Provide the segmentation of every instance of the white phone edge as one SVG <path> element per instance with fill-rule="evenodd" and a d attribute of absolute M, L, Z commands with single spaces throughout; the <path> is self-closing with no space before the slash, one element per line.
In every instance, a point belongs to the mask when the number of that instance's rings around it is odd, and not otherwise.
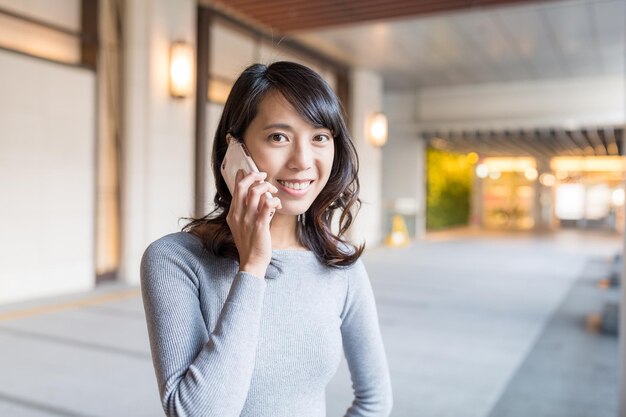
<path fill-rule="evenodd" d="M 249 169 L 249 172 L 259 172 L 258 168 L 250 156 L 247 155 L 243 148 L 245 145 L 235 139 L 229 134 L 227 134 L 227 139 L 228 147 L 224 157 L 224 160 L 221 165 L 221 173 L 232 196 L 233 195 L 236 178 L 237 170 L 241 168 L 241 163 L 244 162 L 246 167 Z M 236 158 L 234 163 L 230 163 L 229 162 L 229 167 L 225 167 L 225 163 L 228 163 L 227 155 L 230 159 L 234 156 Z M 265 196 L 269 199 L 273 198 L 272 194 L 266 191 Z M 229 168 L 233 166 L 238 167 L 234 170 Z M 230 146 L 232 142 L 235 146 Z"/>

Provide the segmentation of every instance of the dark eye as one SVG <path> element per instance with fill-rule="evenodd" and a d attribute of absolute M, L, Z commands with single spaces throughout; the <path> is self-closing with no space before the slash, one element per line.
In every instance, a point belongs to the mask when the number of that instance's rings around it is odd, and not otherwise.
<path fill-rule="evenodd" d="M 289 139 L 283 134 L 281 133 L 275 133 L 271 135 L 270 135 L 269 139 L 274 142 L 283 142 Z"/>
<path fill-rule="evenodd" d="M 317 142 L 323 143 L 328 142 L 332 139 L 331 138 L 329 135 L 324 134 L 320 134 L 315 136 L 314 140 Z"/>

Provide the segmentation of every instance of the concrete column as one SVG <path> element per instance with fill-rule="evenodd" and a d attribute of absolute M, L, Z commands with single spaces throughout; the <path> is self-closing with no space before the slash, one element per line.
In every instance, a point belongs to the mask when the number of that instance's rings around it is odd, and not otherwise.
<path fill-rule="evenodd" d="M 626 262 L 623 262 L 622 276 L 620 288 L 621 288 L 619 326 L 618 334 L 619 340 L 619 365 L 620 369 L 619 384 L 619 413 L 620 417 L 626 417 L 626 284 L 624 281 L 626 277 Z M 626 230 L 622 230 L 622 233 L 624 241 L 624 246 L 622 249 L 622 259 L 626 259 Z M 626 149 L 626 135 L 622 135 L 622 149 Z"/>
<path fill-rule="evenodd" d="M 534 184 L 534 202 L 533 206 L 534 230 L 537 232 L 544 232 L 551 229 L 551 204 L 552 206 L 550 188 L 542 185 L 539 180 L 542 174 L 550 173 L 551 171 L 549 158 L 536 158 L 538 177 Z"/>
<path fill-rule="evenodd" d="M 385 221 L 390 211 L 404 216 L 409 226 L 409 231 L 415 239 L 424 239 L 426 232 L 426 141 L 417 134 L 405 134 L 396 130 L 391 130 L 389 141 L 383 150 L 383 198 L 385 210 Z M 389 233 L 389 225 L 386 224 L 385 233 Z"/>
<path fill-rule="evenodd" d="M 164 0 L 137 0 L 126 3 L 125 23 L 125 61 L 124 110 L 125 114 L 122 186 L 122 253 L 119 278 L 129 283 L 137 283 L 139 279 L 139 263 L 144 250 L 150 242 L 166 234 L 180 230 L 179 218 L 193 215 L 194 172 L 194 96 L 177 100 L 170 97 L 168 80 L 169 50 L 172 41 L 181 40 L 194 44 L 195 40 L 196 2 L 192 0 L 183 0 L 175 2 Z"/>
<path fill-rule="evenodd" d="M 146 241 L 145 232 L 145 206 L 147 202 L 145 198 L 146 180 L 145 172 L 147 155 L 145 151 L 148 133 L 146 127 L 149 111 L 149 103 L 147 91 L 149 90 L 149 77 L 144 76 L 149 72 L 149 18 L 151 10 L 147 8 L 146 1 L 126 2 L 126 20 L 124 24 L 125 43 L 123 100 L 125 105 L 124 112 L 125 123 L 123 140 L 121 190 L 121 253 L 119 271 L 119 279 L 133 284 L 139 281 L 137 267 Z"/>
<path fill-rule="evenodd" d="M 370 247 L 380 244 L 383 236 L 381 219 L 382 207 L 382 150 L 369 144 L 365 132 L 366 123 L 370 114 L 383 111 L 383 88 L 382 77 L 374 72 L 362 69 L 356 69 L 351 72 L 350 92 L 351 96 L 350 100 L 352 104 L 350 114 L 350 130 L 359 156 L 360 164 L 359 181 L 360 179 L 362 207 L 351 229 L 350 236 L 354 243 L 360 243 L 364 241 Z"/>
<path fill-rule="evenodd" d="M 424 239 L 426 235 L 426 220 L 427 198 L 427 191 L 426 187 L 427 183 L 427 141 L 420 136 L 415 141 L 415 183 L 413 189 L 415 190 L 416 210 L 416 216 L 415 239 L 420 240 Z"/>
<path fill-rule="evenodd" d="M 472 174 L 472 187 L 470 199 L 471 199 L 470 216 L 470 227 L 479 228 L 483 226 L 483 184 L 482 179 L 478 177 L 474 171 Z"/>
<path fill-rule="evenodd" d="M 389 211 L 393 211 L 405 217 L 412 238 L 423 239 L 426 233 L 426 221 L 427 141 L 418 133 L 420 129 L 415 124 L 415 109 L 416 95 L 409 93 L 393 93 L 385 95 L 385 105 L 384 110 L 387 115 L 389 123 L 389 141 L 383 149 L 383 198 L 385 210 L 384 217 L 385 233 L 389 233 Z"/>

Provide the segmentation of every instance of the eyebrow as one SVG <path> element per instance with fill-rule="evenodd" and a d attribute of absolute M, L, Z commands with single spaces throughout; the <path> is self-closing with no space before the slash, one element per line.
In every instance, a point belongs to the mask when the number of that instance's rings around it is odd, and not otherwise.
<path fill-rule="evenodd" d="M 276 128 L 281 129 L 292 130 L 293 132 L 293 128 L 290 125 L 282 123 L 277 123 L 273 124 L 270 124 L 263 127 L 263 130 L 273 129 Z"/>
<path fill-rule="evenodd" d="M 283 123 L 274 123 L 265 126 L 261 129 L 264 130 L 275 129 L 275 128 L 288 130 L 293 131 L 295 131 L 293 127 L 287 124 Z M 320 127 L 315 127 L 315 129 L 320 130 L 324 129 L 329 131 L 331 130 L 327 128 L 322 126 L 318 126 Z"/>

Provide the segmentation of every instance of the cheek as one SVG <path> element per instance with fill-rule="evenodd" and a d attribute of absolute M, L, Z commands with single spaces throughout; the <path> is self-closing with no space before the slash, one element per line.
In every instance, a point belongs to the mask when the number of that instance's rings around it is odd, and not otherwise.
<path fill-rule="evenodd" d="M 334 158 L 334 150 L 331 150 L 325 157 L 323 160 L 323 166 L 324 178 L 328 179 L 330 175 L 333 166 Z"/>
<path fill-rule="evenodd" d="M 268 177 L 273 177 L 273 173 L 274 174 L 279 171 L 282 165 L 282 160 L 280 154 L 262 154 L 253 159 L 260 171 L 268 173 Z"/>
<path fill-rule="evenodd" d="M 319 188 L 320 191 L 325 187 L 329 179 L 332 170 L 333 162 L 333 153 L 331 152 L 323 158 L 320 158 L 320 164 L 318 169 L 321 174 Z"/>

